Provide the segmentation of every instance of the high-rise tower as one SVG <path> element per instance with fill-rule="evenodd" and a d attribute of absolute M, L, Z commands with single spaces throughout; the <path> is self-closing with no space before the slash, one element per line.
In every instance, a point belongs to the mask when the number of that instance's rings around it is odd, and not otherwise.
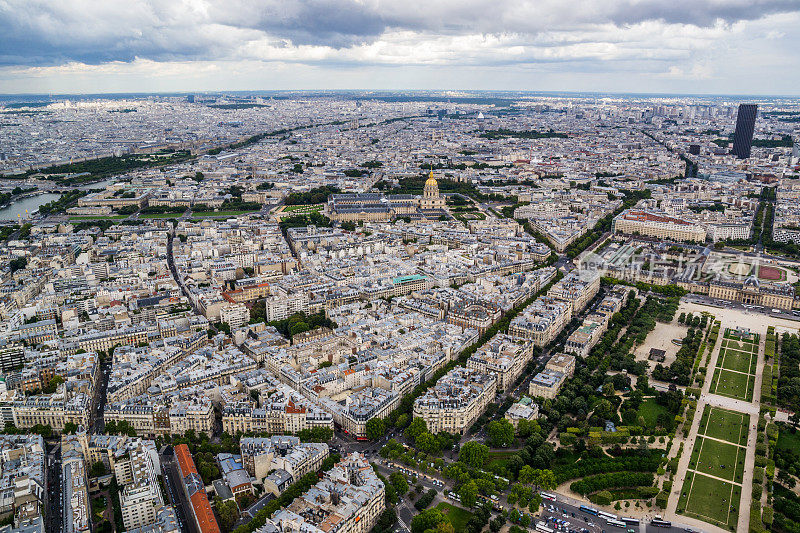
<path fill-rule="evenodd" d="M 750 157 L 752 142 L 757 111 L 757 104 L 739 104 L 736 127 L 734 137 L 732 153 L 740 159 L 745 159 Z"/>

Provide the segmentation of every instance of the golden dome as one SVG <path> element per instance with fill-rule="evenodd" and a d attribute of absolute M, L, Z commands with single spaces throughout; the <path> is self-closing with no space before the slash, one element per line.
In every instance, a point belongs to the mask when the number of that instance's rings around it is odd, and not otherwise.
<path fill-rule="evenodd" d="M 425 186 L 434 186 L 438 187 L 438 184 L 436 180 L 432 171 L 431 171 L 428 179 L 425 183 Z"/>

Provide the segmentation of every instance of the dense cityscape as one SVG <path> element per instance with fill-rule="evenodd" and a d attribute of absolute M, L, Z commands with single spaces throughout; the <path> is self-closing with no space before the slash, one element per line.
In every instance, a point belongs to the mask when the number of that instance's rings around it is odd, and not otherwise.
<path fill-rule="evenodd" d="M 0 103 L 2 287 L 0 302 L 2 533 L 215 533 L 566 532 L 649 531 L 798 531 L 800 461 L 800 296 L 800 99 L 469 92 L 228 93 L 13 98 Z"/>

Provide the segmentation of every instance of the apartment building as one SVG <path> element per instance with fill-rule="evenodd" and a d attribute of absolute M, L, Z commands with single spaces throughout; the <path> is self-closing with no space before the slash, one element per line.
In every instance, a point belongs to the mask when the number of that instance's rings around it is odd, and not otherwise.
<path fill-rule="evenodd" d="M 374 527 L 385 508 L 385 487 L 364 456 L 353 452 L 326 473 L 318 483 L 301 496 L 297 498 L 287 507 L 278 511 L 260 528 L 255 531 L 259 533 L 287 533 L 300 531 L 310 533 L 367 533 Z"/>
<path fill-rule="evenodd" d="M 178 472 L 182 480 L 181 488 L 191 505 L 191 515 L 188 519 L 193 520 L 199 533 L 220 533 L 220 529 L 213 512 L 202 480 L 197 470 L 191 453 L 185 444 L 180 444 L 173 447 L 178 468 Z"/>
<path fill-rule="evenodd" d="M 497 391 L 507 390 L 518 378 L 532 356 L 534 344 L 527 340 L 507 335 L 499 332 L 467 360 L 467 368 L 485 374 L 494 373 L 497 377 Z"/>
<path fill-rule="evenodd" d="M 567 354 L 557 354 L 552 356 L 546 365 L 544 370 L 532 378 L 529 387 L 529 395 L 536 397 L 541 397 L 547 399 L 555 398 L 565 381 L 574 374 L 575 362 L 575 357 Z"/>
<path fill-rule="evenodd" d="M 509 327 L 509 335 L 530 340 L 537 346 L 544 346 L 550 343 L 561 331 L 572 318 L 571 304 L 562 300 L 553 298 L 548 296 L 537 299 L 512 320 Z"/>
<path fill-rule="evenodd" d="M 65 533 L 91 533 L 92 529 L 91 514 L 91 508 L 89 496 L 87 470 L 81 447 L 75 436 L 64 436 L 61 440 L 62 490 L 62 527 L 61 531 Z"/>
<path fill-rule="evenodd" d="M 293 480 L 297 480 L 307 473 L 318 470 L 329 453 L 329 446 L 324 443 L 301 443 L 298 437 L 290 436 L 274 436 L 265 438 L 253 437 L 243 437 L 240 441 L 240 450 L 243 464 L 248 473 L 258 479 L 264 479 L 272 470 L 282 470 L 287 472 Z"/>
<path fill-rule="evenodd" d="M 640 235 L 675 241 L 706 242 L 706 229 L 701 225 L 683 219 L 654 212 L 636 209 L 628 209 L 616 216 L 613 221 L 613 232 L 630 235 Z"/>
<path fill-rule="evenodd" d="M 62 432 L 65 424 L 72 423 L 78 426 L 88 427 L 91 400 L 87 394 L 79 392 L 65 397 L 66 393 L 60 394 L 32 396 L 15 400 L 12 404 L 12 409 L 15 427 L 26 429 L 38 425 L 49 425 L 55 432 Z"/>
<path fill-rule="evenodd" d="M 317 427 L 334 428 L 334 420 L 331 414 L 309 402 L 293 390 L 290 395 L 283 384 L 280 391 L 269 397 L 262 407 L 230 405 L 224 407 L 222 411 L 222 426 L 224 431 L 230 434 L 247 433 L 293 434 L 303 430 Z"/>
<path fill-rule="evenodd" d="M 573 271 L 552 286 L 548 292 L 547 296 L 570 303 L 572 307 L 571 313 L 572 317 L 582 311 L 597 294 L 600 288 L 600 277 L 596 272 L 590 271 Z"/>
<path fill-rule="evenodd" d="M 521 420 L 532 421 L 538 419 L 539 415 L 539 407 L 532 399 L 526 396 L 515 403 L 506 411 L 504 418 L 510 422 L 517 429 Z"/>
<path fill-rule="evenodd" d="M 265 298 L 265 317 L 267 322 L 284 320 L 297 313 L 309 311 L 309 296 L 306 291 L 287 294 L 278 294 Z"/>
<path fill-rule="evenodd" d="M 229 325 L 232 330 L 247 324 L 250 318 L 250 313 L 248 308 L 244 304 L 234 303 L 230 303 L 220 307 L 220 321 Z"/>
<path fill-rule="evenodd" d="M 201 395 L 197 395 L 188 400 L 172 399 L 168 396 L 151 398 L 146 396 L 137 397 L 121 402 L 115 402 L 106 405 L 103 415 L 105 423 L 125 421 L 131 425 L 139 436 L 159 436 L 169 434 L 183 434 L 190 429 L 198 433 L 205 433 L 211 437 L 215 419 L 213 405 L 210 399 Z"/>
<path fill-rule="evenodd" d="M 45 513 L 47 484 L 46 453 L 44 439 L 39 435 L 0 435 L 0 514 L 5 515 L 12 513 L 15 523 L 22 525 L 20 529 L 40 532 L 44 530 L 43 517 Z"/>
<path fill-rule="evenodd" d="M 164 506 L 156 511 L 156 521 L 148 525 L 137 528 L 128 529 L 125 533 L 177 533 L 181 532 L 180 525 L 175 509 L 171 506 Z"/>
<path fill-rule="evenodd" d="M 497 389 L 497 377 L 494 373 L 487 374 L 461 367 L 456 367 L 444 376 L 423 395 L 415 400 L 412 416 L 424 419 L 429 431 L 433 433 L 444 431 L 455 434 L 461 434 L 475 422 L 493 399 Z"/>

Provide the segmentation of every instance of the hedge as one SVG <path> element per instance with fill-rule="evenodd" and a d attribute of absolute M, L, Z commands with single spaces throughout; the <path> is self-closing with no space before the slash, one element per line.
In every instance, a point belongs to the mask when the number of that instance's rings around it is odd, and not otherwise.
<path fill-rule="evenodd" d="M 437 493 L 435 489 L 430 489 L 417 500 L 414 505 L 417 510 L 421 512 L 427 508 L 431 504 L 435 497 Z"/>
<path fill-rule="evenodd" d="M 660 465 L 662 450 L 653 450 L 648 456 L 640 455 L 632 455 L 613 458 L 585 458 L 578 463 L 572 463 L 564 465 L 555 465 L 552 470 L 556 478 L 556 483 L 560 484 L 572 479 L 581 478 L 595 474 L 625 471 L 638 472 L 655 472 Z"/>
<path fill-rule="evenodd" d="M 760 533 L 766 531 L 762 524 L 761 509 L 760 501 L 753 501 L 751 505 L 750 514 L 749 532 L 754 533 Z"/>
<path fill-rule="evenodd" d="M 656 497 L 655 502 L 658 507 L 662 509 L 666 509 L 668 501 L 669 493 L 665 491 L 661 491 Z"/>
<path fill-rule="evenodd" d="M 594 475 L 574 482 L 570 485 L 570 489 L 574 492 L 580 494 L 590 494 L 601 490 L 608 489 L 632 487 L 649 487 L 653 485 L 654 481 L 653 473 L 621 471 Z"/>

